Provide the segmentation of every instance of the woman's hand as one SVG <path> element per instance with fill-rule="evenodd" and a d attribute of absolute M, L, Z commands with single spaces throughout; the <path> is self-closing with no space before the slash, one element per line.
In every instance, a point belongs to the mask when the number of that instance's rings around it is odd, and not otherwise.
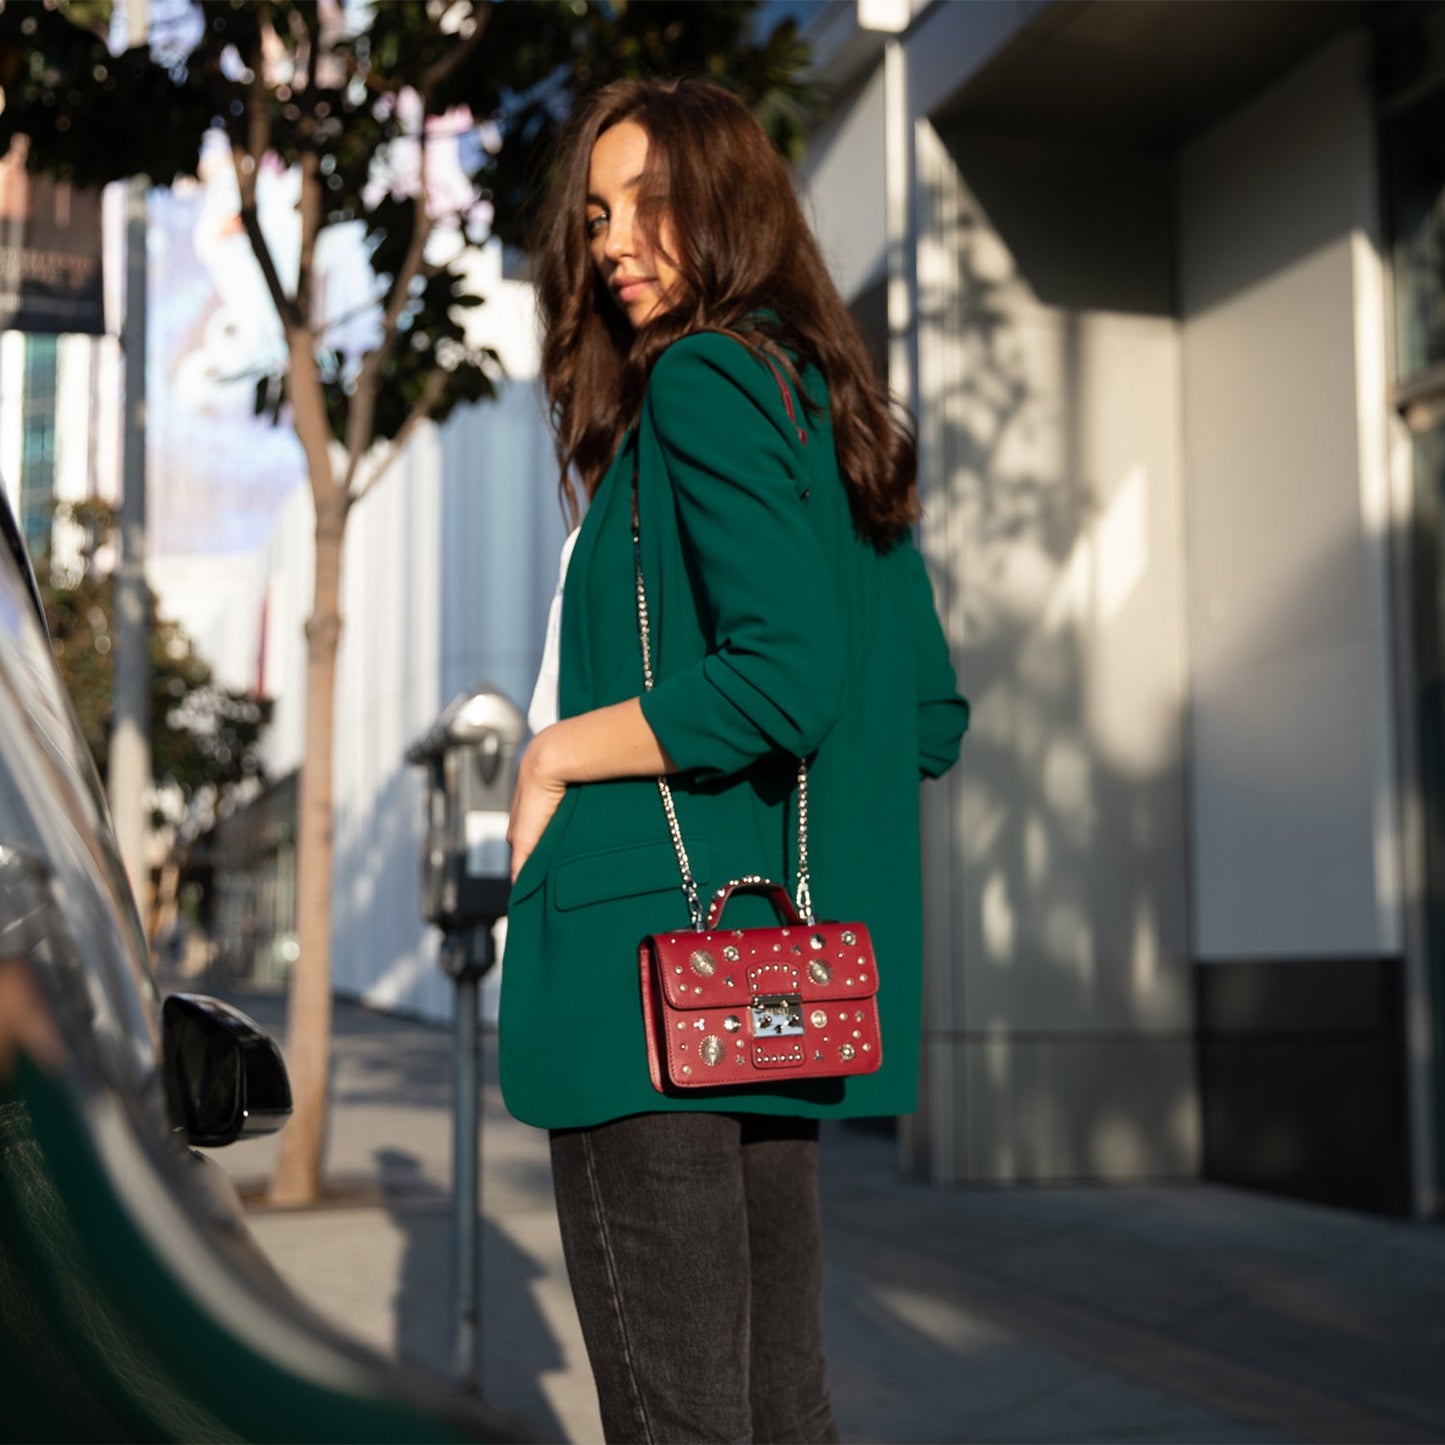
<path fill-rule="evenodd" d="M 520 761 L 506 838 L 511 846 L 511 877 L 514 882 L 563 798 L 568 784 L 548 767 L 549 735 L 554 729 L 547 728 L 537 735 L 524 752 Z"/>
<path fill-rule="evenodd" d="M 507 835 L 512 851 L 512 879 L 516 878 L 565 795 L 568 785 L 620 778 L 654 776 L 674 770 L 674 765 L 646 722 L 638 698 L 561 720 L 538 733 L 521 757 Z"/>

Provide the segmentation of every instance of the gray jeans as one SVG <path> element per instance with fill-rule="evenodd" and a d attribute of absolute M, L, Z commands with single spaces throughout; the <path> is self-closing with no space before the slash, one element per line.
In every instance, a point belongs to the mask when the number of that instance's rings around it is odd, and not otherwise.
<path fill-rule="evenodd" d="M 816 1121 L 706 1113 L 661 1113 L 636 1116 L 585 1129 L 552 1132 L 554 1182 L 566 1262 L 597 1388 L 607 1442 L 831 1442 L 839 1439 L 828 1400 L 821 1335 L 821 1266 Z"/>

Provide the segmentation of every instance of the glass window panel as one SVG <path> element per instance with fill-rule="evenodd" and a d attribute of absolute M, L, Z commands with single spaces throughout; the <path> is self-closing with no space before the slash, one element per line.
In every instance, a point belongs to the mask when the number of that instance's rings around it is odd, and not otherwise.
<path fill-rule="evenodd" d="M 1385 128 L 1386 191 L 1394 277 L 1397 378 L 1405 382 L 1445 360 L 1445 92 L 1436 91 L 1393 118 Z"/>

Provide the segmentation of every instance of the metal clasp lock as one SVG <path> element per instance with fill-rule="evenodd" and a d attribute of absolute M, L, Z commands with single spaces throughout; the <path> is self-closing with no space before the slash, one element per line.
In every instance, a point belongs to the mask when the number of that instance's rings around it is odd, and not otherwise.
<path fill-rule="evenodd" d="M 780 995 L 754 996 L 750 1001 L 752 1031 L 753 1037 L 777 1037 L 798 1036 L 804 1034 L 801 994 L 786 994 Z"/>

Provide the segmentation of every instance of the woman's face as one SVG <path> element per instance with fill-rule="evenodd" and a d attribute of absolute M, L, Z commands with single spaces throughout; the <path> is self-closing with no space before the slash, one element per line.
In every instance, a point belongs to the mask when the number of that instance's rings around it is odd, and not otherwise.
<path fill-rule="evenodd" d="M 635 122 L 621 121 L 604 131 L 595 142 L 590 161 L 585 225 L 591 257 L 608 291 L 635 329 L 672 305 L 679 274 L 664 256 L 653 250 L 636 221 L 638 191 L 647 160 L 649 142 L 646 131 Z M 674 250 L 666 217 L 660 228 L 660 242 L 668 251 Z"/>

